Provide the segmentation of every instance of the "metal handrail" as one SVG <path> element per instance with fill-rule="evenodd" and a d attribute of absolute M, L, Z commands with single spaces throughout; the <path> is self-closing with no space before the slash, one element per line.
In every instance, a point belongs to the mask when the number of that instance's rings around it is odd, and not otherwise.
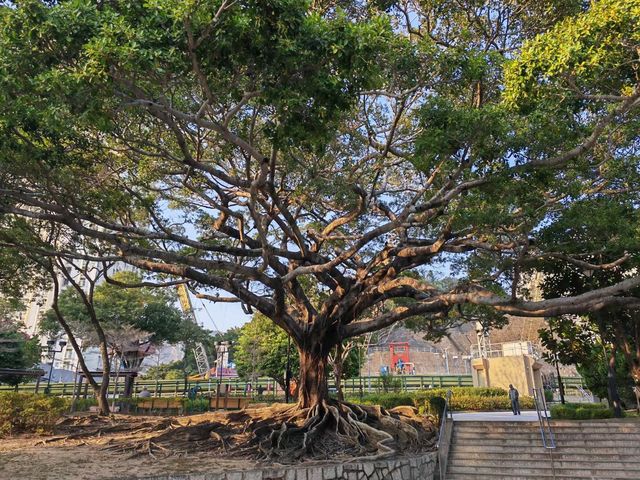
<path fill-rule="evenodd" d="M 448 419 L 453 423 L 452 410 L 450 407 L 450 403 L 452 391 L 448 389 L 445 399 L 445 403 L 440 422 L 440 427 L 437 445 L 440 480 L 445 480 L 447 463 L 447 459 L 449 451 L 451 439 L 451 435 L 447 435 Z"/>
<path fill-rule="evenodd" d="M 592 403 L 594 402 L 594 397 L 592 393 L 581 386 L 578 386 L 577 389 L 580 394 L 582 398 Z"/>
<path fill-rule="evenodd" d="M 533 396 L 539 423 L 543 446 L 546 449 L 555 449 L 556 447 L 555 437 L 550 422 L 550 418 L 548 414 L 546 401 L 543 390 L 533 388 Z"/>

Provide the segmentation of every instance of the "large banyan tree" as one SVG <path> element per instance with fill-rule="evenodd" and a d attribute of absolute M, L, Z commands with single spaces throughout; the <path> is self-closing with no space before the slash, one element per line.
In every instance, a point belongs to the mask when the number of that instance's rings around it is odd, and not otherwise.
<path fill-rule="evenodd" d="M 420 318 L 427 328 L 439 328 L 452 320 L 492 313 L 549 316 L 615 307 L 637 308 L 638 275 L 577 296 L 530 301 L 522 287 L 536 261 L 549 259 L 586 269 L 622 267 L 637 252 L 627 252 L 615 263 L 598 264 L 596 252 L 570 250 L 542 234 L 568 206 L 609 195 L 637 201 L 640 13 L 637 0 L 555 1 L 550 2 L 445 0 L 356 1 L 250 0 L 46 1 L 24 0 L 0 8 L 0 215 L 4 249 L 18 244 L 11 234 L 22 218 L 41 229 L 55 229 L 68 240 L 39 247 L 40 253 L 108 262 L 122 260 L 152 275 L 188 280 L 191 289 L 214 301 L 237 301 L 271 319 L 291 336 L 300 354 L 299 407 L 309 412 L 303 445 L 331 421 L 344 431 L 366 436 L 361 412 L 328 400 L 327 356 L 338 343 L 407 319 Z M 82 250 L 58 248 L 72 241 L 82 244 Z"/>

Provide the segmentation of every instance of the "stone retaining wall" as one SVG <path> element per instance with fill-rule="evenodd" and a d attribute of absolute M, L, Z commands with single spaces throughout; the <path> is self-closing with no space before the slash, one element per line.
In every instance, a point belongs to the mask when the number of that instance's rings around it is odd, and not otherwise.
<path fill-rule="evenodd" d="M 266 468 L 261 470 L 239 471 L 230 471 L 222 473 L 208 473 L 174 474 L 146 477 L 145 480 L 433 480 L 436 464 L 437 452 L 431 452 L 426 454 L 379 461 L 344 463 L 340 465 L 332 464 L 318 464 L 286 468 Z"/>

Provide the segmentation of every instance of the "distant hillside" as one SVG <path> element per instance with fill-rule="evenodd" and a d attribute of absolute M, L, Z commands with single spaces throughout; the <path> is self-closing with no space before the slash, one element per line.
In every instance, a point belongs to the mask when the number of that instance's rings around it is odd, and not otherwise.
<path fill-rule="evenodd" d="M 390 367 L 389 343 L 409 342 L 409 356 L 417 375 L 444 374 L 470 374 L 470 364 L 471 346 L 477 345 L 477 338 L 475 328 L 472 322 L 450 330 L 449 335 L 438 342 L 424 340 L 423 335 L 412 331 L 400 326 L 395 327 L 382 343 L 370 347 L 362 372 L 363 375 L 378 375 L 382 366 Z M 529 341 L 540 346 L 538 330 L 546 326 L 546 321 L 541 318 L 511 317 L 508 325 L 501 329 L 492 329 L 489 334 L 488 341 L 492 344 L 521 341 Z M 562 367 L 563 374 L 572 376 L 577 374 L 573 367 Z M 550 374 L 554 368 L 550 365 L 546 365 L 542 371 Z"/>

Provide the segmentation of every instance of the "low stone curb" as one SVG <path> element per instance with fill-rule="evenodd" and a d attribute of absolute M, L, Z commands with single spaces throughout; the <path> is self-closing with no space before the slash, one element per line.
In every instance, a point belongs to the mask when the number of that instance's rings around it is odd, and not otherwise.
<path fill-rule="evenodd" d="M 235 470 L 217 473 L 168 474 L 138 478 L 138 480 L 429 480 L 433 479 L 436 463 L 437 452 L 430 452 L 425 454 L 377 461 L 345 463 L 339 465 L 333 464 L 317 464 L 306 466 L 272 468 L 268 467 L 263 469 L 240 471 Z M 133 478 L 113 480 L 134 480 Z"/>

